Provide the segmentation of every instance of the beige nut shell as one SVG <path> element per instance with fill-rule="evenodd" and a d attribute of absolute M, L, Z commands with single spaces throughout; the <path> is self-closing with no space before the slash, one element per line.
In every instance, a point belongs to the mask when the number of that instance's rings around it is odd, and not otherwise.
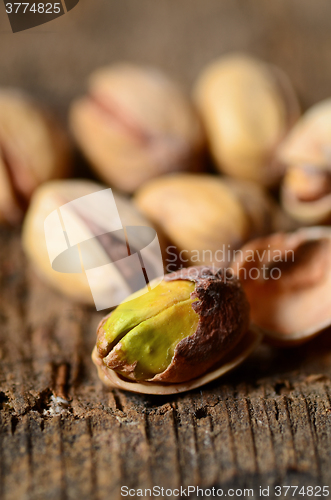
<path fill-rule="evenodd" d="M 232 54 L 224 57 L 212 63 L 204 69 L 196 85 L 194 96 L 207 132 L 207 137 L 218 169 L 229 175 L 255 181 L 264 185 L 272 185 L 278 181 L 282 173 L 278 162 L 274 160 L 274 151 L 290 127 L 299 115 L 299 108 L 295 93 L 286 75 L 280 69 L 243 54 Z"/>
<path fill-rule="evenodd" d="M 324 175 L 330 179 L 331 173 L 331 99 L 327 99 L 311 107 L 295 125 L 278 150 L 278 158 L 287 167 L 287 173 L 282 183 L 281 198 L 284 209 L 293 217 L 302 223 L 309 224 L 316 224 L 328 222 L 331 218 L 331 194 L 329 190 L 323 193 L 321 197 L 308 201 L 297 196 L 296 191 L 296 179 L 293 174 L 298 169 L 309 169 L 311 174 Z M 311 190 L 311 183 L 307 178 L 307 189 Z"/>
<path fill-rule="evenodd" d="M 60 292 L 74 300 L 94 306 L 94 301 L 85 272 L 77 273 L 61 273 L 53 270 L 49 259 L 44 232 L 44 221 L 50 213 L 62 205 L 77 198 L 105 189 L 106 187 L 91 181 L 74 179 L 75 180 L 53 181 L 43 184 L 35 193 L 23 224 L 23 248 L 37 274 L 47 283 Z M 150 226 L 149 222 L 137 211 L 130 200 L 113 192 L 121 221 L 124 226 Z M 120 302 L 123 292 L 128 286 L 119 269 L 115 270 L 112 282 L 114 298 Z M 97 239 L 93 239 L 90 249 L 95 259 L 99 257 L 104 261 L 110 261 L 104 255 L 105 251 Z M 101 211 L 95 222 L 101 226 L 104 215 Z M 126 241 L 123 241 L 123 252 L 127 257 L 127 250 Z M 102 285 L 102 274 L 100 280 L 100 288 Z M 89 227 L 85 226 L 86 230 L 88 235 Z M 149 256 L 152 260 L 154 254 Z M 92 232 L 90 237 L 94 238 Z"/>
<path fill-rule="evenodd" d="M 71 147 L 67 136 L 56 120 L 36 102 L 23 92 L 10 88 L 2 88 L 0 92 L 0 220 L 15 223 L 20 221 L 22 213 L 34 190 L 42 183 L 51 179 L 64 177 L 69 173 L 71 165 Z"/>

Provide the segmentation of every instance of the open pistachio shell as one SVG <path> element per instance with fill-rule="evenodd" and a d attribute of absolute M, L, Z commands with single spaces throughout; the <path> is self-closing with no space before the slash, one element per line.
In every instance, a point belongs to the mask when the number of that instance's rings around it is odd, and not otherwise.
<path fill-rule="evenodd" d="M 102 380 L 111 386 L 118 386 L 138 392 L 155 393 L 171 393 L 184 391 L 212 380 L 240 362 L 258 340 L 259 336 L 255 331 L 247 335 L 249 319 L 249 305 L 238 280 L 229 276 L 223 271 L 201 266 L 185 269 L 165 276 L 164 281 L 151 291 L 139 295 L 135 294 L 102 320 L 98 328 L 98 338 L 96 347 L 93 353 L 93 360 L 97 366 Z M 242 345 L 239 350 L 235 350 L 238 345 Z"/>
<path fill-rule="evenodd" d="M 331 228 L 323 227 L 301 228 L 293 233 L 279 233 L 251 241 L 238 252 L 232 266 L 233 270 L 241 280 L 251 307 L 251 319 L 265 334 L 269 340 L 278 345 L 286 345 L 302 343 L 331 325 Z"/>

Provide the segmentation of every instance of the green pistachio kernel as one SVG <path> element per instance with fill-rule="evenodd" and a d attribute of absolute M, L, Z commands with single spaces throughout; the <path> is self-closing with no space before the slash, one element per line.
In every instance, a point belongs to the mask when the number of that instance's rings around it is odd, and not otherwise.
<path fill-rule="evenodd" d="M 192 302 L 197 299 L 191 299 L 190 295 L 194 290 L 195 286 L 194 282 L 177 280 L 173 282 L 163 282 L 151 291 L 123 303 L 111 314 L 104 326 L 106 339 L 112 350 L 107 357 L 107 365 L 125 376 L 131 369 L 136 380 L 150 379 L 155 375 L 164 371 L 170 364 L 177 344 L 183 339 L 191 335 L 196 331 L 200 316 L 192 309 Z"/>

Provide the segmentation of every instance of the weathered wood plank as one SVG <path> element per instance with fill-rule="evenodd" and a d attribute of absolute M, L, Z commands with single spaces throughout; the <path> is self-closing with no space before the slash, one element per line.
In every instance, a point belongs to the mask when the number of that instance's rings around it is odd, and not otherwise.
<path fill-rule="evenodd" d="M 278 350 L 264 345 L 240 368 L 223 379 L 190 393 L 167 398 L 142 396 L 104 389 L 98 379 L 90 356 L 100 315 L 89 309 L 71 303 L 42 284 L 29 268 L 21 251 L 18 234 L 0 231 L 0 469 L 0 498 L 5 500 L 72 499 L 119 499 L 121 486 L 146 489 L 156 485 L 172 488 L 183 486 L 252 488 L 257 499 L 259 486 L 280 484 L 319 485 L 331 484 L 331 405 L 330 401 L 331 367 L 331 340 L 328 332 L 306 345 L 293 350 Z"/>

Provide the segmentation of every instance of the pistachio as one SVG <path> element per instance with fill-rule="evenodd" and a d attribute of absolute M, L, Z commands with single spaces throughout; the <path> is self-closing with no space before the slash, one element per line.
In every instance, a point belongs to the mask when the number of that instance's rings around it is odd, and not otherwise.
<path fill-rule="evenodd" d="M 287 212 L 301 223 L 308 224 L 328 223 L 331 219 L 331 98 L 319 103 L 308 110 L 296 124 L 279 148 L 278 154 L 279 160 L 286 166 L 286 173 L 282 185 L 281 197 L 283 206 Z"/>
<path fill-rule="evenodd" d="M 279 345 L 286 345 L 302 343 L 331 325 L 331 300 L 329 291 L 331 286 L 331 229 L 324 227 L 303 228 L 293 233 L 278 233 L 249 242 L 237 254 L 232 266 L 233 271 L 241 280 L 251 307 L 251 319 L 265 334 L 272 343 Z"/>
<path fill-rule="evenodd" d="M 255 330 L 248 333 L 249 319 L 249 305 L 238 280 L 227 276 L 222 270 L 215 271 L 207 267 L 192 267 L 165 276 L 164 280 L 152 290 L 138 297 L 134 295 L 102 320 L 97 331 L 97 343 L 93 353 L 93 359 L 98 368 L 102 380 L 111 387 L 116 386 L 137 392 L 156 393 L 162 394 L 180 392 L 206 383 L 232 367 L 246 356 L 261 338 Z"/>
<path fill-rule="evenodd" d="M 109 199 L 99 197 L 111 190 L 105 190 L 104 186 L 85 180 L 50 181 L 37 189 L 33 197 L 23 225 L 23 247 L 36 272 L 44 281 L 72 299 L 89 304 L 95 304 L 99 310 L 116 306 L 130 294 L 146 285 L 146 281 L 151 281 L 163 275 L 163 267 L 159 244 L 155 232 L 145 218 L 138 213 L 131 201 L 113 192 L 114 204 L 109 206 Z M 70 227 L 79 237 L 69 235 Z M 66 230 L 64 242 L 62 226 Z M 80 243 L 75 244 L 74 238 L 79 238 Z M 59 212 L 63 220 L 60 224 Z M 50 255 L 55 256 L 50 263 Z M 58 219 L 60 227 L 55 226 Z M 57 220 L 51 219 L 54 214 Z M 51 223 L 50 229 L 46 221 Z M 47 229 L 47 242 L 45 235 Z"/>
<path fill-rule="evenodd" d="M 293 89 L 286 75 L 277 68 L 245 55 L 236 54 L 226 56 L 208 66 L 203 72 L 197 83 L 195 91 L 195 99 L 205 125 L 212 152 L 218 169 L 232 176 L 255 181 L 264 185 L 272 185 L 278 182 L 282 173 L 280 165 L 274 158 L 275 149 L 299 115 L 299 109 L 297 99 Z"/>
<path fill-rule="evenodd" d="M 136 193 L 134 200 L 139 210 L 167 235 L 179 251 L 182 262 L 187 260 L 194 264 L 215 264 L 220 267 L 227 264 L 232 257 L 228 257 L 229 251 L 238 248 L 246 241 L 252 237 L 281 229 L 278 223 L 279 211 L 276 205 L 261 187 L 249 181 L 242 181 L 201 174 L 176 174 L 152 180 Z"/>
<path fill-rule="evenodd" d="M 12 89 L 0 89 L 0 222 L 6 221 L 13 224 L 19 222 L 34 190 L 43 182 L 53 178 L 62 177 L 68 173 L 71 160 L 70 147 L 66 135 L 53 118 L 25 94 Z"/>
<path fill-rule="evenodd" d="M 198 157 L 203 145 L 204 139 L 200 122 L 188 98 L 174 82 L 157 70 L 123 63 L 96 71 L 90 78 L 88 95 L 75 101 L 72 106 L 70 114 L 71 127 L 78 143 L 93 167 L 103 180 L 124 192 L 133 192 L 147 180 L 168 172 L 194 169 L 199 162 Z"/>

